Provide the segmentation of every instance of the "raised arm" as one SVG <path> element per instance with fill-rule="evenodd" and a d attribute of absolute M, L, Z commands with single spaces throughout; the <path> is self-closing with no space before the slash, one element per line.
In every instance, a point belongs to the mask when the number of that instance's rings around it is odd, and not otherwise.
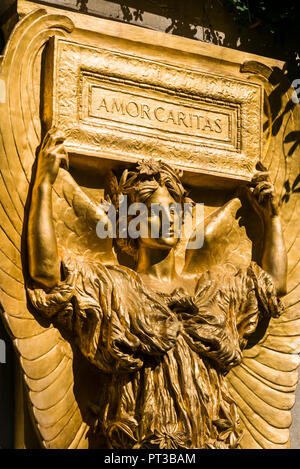
<path fill-rule="evenodd" d="M 45 287 L 50 288 L 54 287 L 60 280 L 60 262 L 53 220 L 52 205 L 52 187 L 56 179 L 61 163 L 67 164 L 67 154 L 63 144 L 64 138 L 62 133 L 52 130 L 46 136 L 44 140 L 38 156 L 36 175 L 32 193 L 28 224 L 28 238 L 29 272 L 32 279 Z"/>
<path fill-rule="evenodd" d="M 259 171 L 257 171 L 252 180 L 253 190 L 248 191 L 249 199 L 253 207 L 263 221 L 264 227 L 263 251 L 261 261 L 261 266 L 265 271 L 271 275 L 275 284 L 279 296 L 286 295 L 287 261 L 287 257 L 278 206 L 275 198 L 273 185 L 269 178 L 269 173 L 260 162 L 258 166 Z"/>

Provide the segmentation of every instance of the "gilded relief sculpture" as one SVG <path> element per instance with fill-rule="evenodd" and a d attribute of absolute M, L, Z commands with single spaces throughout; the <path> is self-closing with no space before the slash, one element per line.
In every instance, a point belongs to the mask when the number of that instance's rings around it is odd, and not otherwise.
<path fill-rule="evenodd" d="M 154 76 L 159 67 L 167 74 L 171 69 L 170 64 L 147 63 L 153 73 L 153 94 L 148 93 L 139 122 L 124 114 L 119 104 L 121 132 L 114 117 L 108 122 L 106 102 L 117 94 L 117 74 L 113 70 L 107 79 L 99 68 L 105 59 L 113 67 L 122 54 L 93 50 L 93 77 L 85 67 L 82 81 L 69 69 L 66 80 L 72 79 L 83 91 L 73 102 L 91 103 L 91 114 L 79 118 L 79 131 L 68 130 L 66 110 L 58 126 L 58 106 L 50 117 L 47 103 L 41 103 L 32 89 L 41 90 L 40 68 L 46 44 L 53 35 L 58 38 L 72 34 L 74 25 L 68 18 L 36 9 L 18 24 L 7 46 L 1 66 L 1 80 L 6 86 L 1 105 L 1 245 L 0 296 L 4 321 L 13 340 L 19 361 L 24 402 L 31 420 L 25 422 L 23 446 L 30 447 L 26 433 L 26 425 L 35 429 L 39 445 L 44 448 L 193 449 L 289 448 L 290 415 L 298 378 L 299 350 L 299 275 L 297 223 L 298 204 L 297 191 L 287 190 L 286 178 L 296 181 L 299 164 L 295 157 L 285 158 L 280 152 L 289 141 L 286 136 L 300 119 L 297 108 L 286 112 L 283 132 L 272 133 L 272 114 L 269 109 L 272 86 L 268 79 L 272 70 L 266 66 L 244 65 L 241 71 L 254 77 L 252 89 L 246 80 L 229 78 L 226 85 L 234 90 L 239 83 L 245 93 L 238 103 L 195 96 L 195 106 L 201 107 L 207 128 L 203 130 L 202 142 L 208 141 L 207 158 L 200 156 L 209 169 L 199 167 L 196 179 L 189 186 L 188 166 L 176 162 L 188 148 L 198 145 L 196 129 L 187 129 L 187 116 L 192 114 L 192 97 L 180 87 L 171 105 L 172 90 L 164 91 Z M 261 88 L 264 92 L 266 119 L 262 149 L 251 165 L 242 153 L 256 133 L 255 127 L 235 131 L 228 122 L 238 126 L 245 110 L 253 122 L 259 116 Z M 185 206 L 194 214 L 198 203 L 207 201 L 210 205 L 203 223 L 194 223 L 187 234 L 182 223 Z M 121 84 L 133 103 L 142 88 L 125 77 Z M 214 196 L 218 163 L 230 183 L 218 187 L 218 199 Z M 181 119 L 180 138 L 165 120 L 168 111 L 175 121 L 175 105 L 178 126 Z M 161 109 L 156 129 L 150 128 L 151 106 L 156 101 L 154 109 Z M 162 158 L 146 154 L 154 141 L 162 147 Z M 82 131 L 90 134 L 75 154 L 76 138 L 80 140 Z M 54 99 L 48 80 L 43 100 Z M 109 132 L 113 133 L 111 161 L 107 148 Z M 135 221 L 132 206 L 145 209 Z M 78 51 L 78 43 L 63 42 L 63 46 Z M 232 144 L 239 157 L 235 161 L 227 146 Z M 182 71 L 174 67 L 173 78 L 179 82 Z M 135 57 L 127 68 L 140 66 Z M 117 149 L 124 152 L 118 160 L 113 152 Z M 202 78 L 192 71 L 190 81 Z M 205 136 L 215 130 L 223 136 Z M 250 94 L 255 112 L 248 108 Z M 60 90 L 56 102 L 64 101 Z M 223 110 L 217 118 L 217 103 Z M 124 134 L 133 128 L 126 142 Z M 64 108 L 72 107 L 72 97 Z M 50 41 L 50 52 L 57 50 Z M 171 149 L 168 160 L 165 148 Z M 136 142 L 131 149 L 130 137 Z"/>
<path fill-rule="evenodd" d="M 283 310 L 278 296 L 286 293 L 286 256 L 280 220 L 274 199 L 273 188 L 266 171 L 257 171 L 252 181 L 254 189 L 248 193 L 264 222 L 264 247 L 260 267 L 253 262 L 235 275 L 227 274 L 221 263 L 218 273 L 210 269 L 200 275 L 194 272 L 203 270 L 197 263 L 201 257 L 195 248 L 188 251 L 183 272 L 176 273 L 174 248 L 180 239 L 175 231 L 177 212 L 171 210 L 175 203 L 184 204 L 185 191 L 179 178 L 168 165 L 155 162 L 142 162 L 133 172 L 125 170 L 118 185 L 117 178 L 111 182 L 111 200 L 128 193 L 130 204 L 143 202 L 149 211 L 145 219 L 148 225 L 143 236 L 136 239 L 126 237 L 119 240 L 119 245 L 135 258 L 135 269 L 78 258 L 71 252 L 58 251 L 51 204 L 52 190 L 61 163 L 68 158 L 62 142 L 62 135 L 54 132 L 47 135 L 39 153 L 28 221 L 28 236 L 29 273 L 36 286 L 28 289 L 30 299 L 36 311 L 51 319 L 58 328 L 61 324 L 74 338 L 81 352 L 103 375 L 101 392 L 93 404 L 97 424 L 94 430 L 103 448 L 158 448 L 162 449 L 199 448 L 236 448 L 242 435 L 239 425 L 237 408 L 228 391 L 224 376 L 231 368 L 241 363 L 243 349 L 262 318 L 278 317 Z M 215 238 L 203 242 L 222 243 L 222 219 L 229 216 L 233 206 L 240 202 L 236 197 L 215 213 L 206 228 L 207 236 Z M 83 204 L 88 219 L 93 217 L 105 226 L 110 223 L 108 215 L 87 199 Z M 152 204 L 160 204 L 170 222 L 169 232 L 162 234 L 162 215 L 151 212 Z M 151 224 L 158 227 L 159 237 L 151 237 Z"/>

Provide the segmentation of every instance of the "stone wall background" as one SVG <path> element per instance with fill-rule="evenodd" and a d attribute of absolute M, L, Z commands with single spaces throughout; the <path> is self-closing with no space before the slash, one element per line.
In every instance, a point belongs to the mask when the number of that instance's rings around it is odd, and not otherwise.
<path fill-rule="evenodd" d="M 14 439 L 14 385 L 13 381 L 14 359 L 11 341 L 10 340 L 4 328 L 1 319 L 0 321 L 0 328 L 1 352 L 3 345 L 5 348 L 5 356 L 1 353 L 0 360 L 0 449 L 12 448 Z M 1 364 L 2 360 L 6 362 Z"/>
<path fill-rule="evenodd" d="M 50 0 L 46 1 L 34 0 L 38 3 L 55 6 L 66 10 L 70 10 L 136 25 L 142 27 L 182 36 L 264 56 L 276 58 L 286 62 L 290 81 L 300 77 L 299 41 L 297 36 L 289 34 L 279 37 L 275 37 L 260 27 L 253 27 L 247 28 L 239 26 L 228 11 L 222 5 L 221 0 L 72 0 Z M 13 448 L 14 444 L 13 430 L 14 426 L 14 385 L 13 381 L 14 355 L 11 342 L 0 320 L 0 340 L 4 341 L 6 350 L 6 363 L 2 363 L 0 358 L 0 449 Z M 17 19 L 16 0 L 0 0 L 0 54 Z M 300 385 L 298 385 L 296 396 L 296 403 L 292 411 L 293 421 L 291 429 L 291 449 L 300 449 Z M 272 2 L 270 2 L 270 16 L 272 13 Z"/>

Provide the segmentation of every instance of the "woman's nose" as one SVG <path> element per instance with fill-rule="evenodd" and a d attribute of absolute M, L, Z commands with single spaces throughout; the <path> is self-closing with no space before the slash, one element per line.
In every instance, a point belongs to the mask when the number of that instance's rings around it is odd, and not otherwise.
<path fill-rule="evenodd" d="M 172 232 L 174 229 L 174 215 L 170 209 L 169 205 L 163 207 L 160 213 L 161 215 L 161 222 L 160 220 L 161 226 L 161 231 L 162 237 L 168 237 L 174 234 Z"/>
<path fill-rule="evenodd" d="M 167 205 L 162 205 L 161 208 L 160 214 L 162 223 L 168 224 L 173 223 L 173 216 L 171 212 L 170 207 Z"/>

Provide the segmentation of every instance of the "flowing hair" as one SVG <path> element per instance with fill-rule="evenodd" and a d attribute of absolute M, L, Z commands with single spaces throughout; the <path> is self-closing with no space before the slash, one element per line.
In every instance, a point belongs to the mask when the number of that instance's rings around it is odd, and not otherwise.
<path fill-rule="evenodd" d="M 111 171 L 108 182 L 108 194 L 115 207 L 117 216 L 117 232 L 119 234 L 120 216 L 120 201 L 122 201 L 122 196 L 127 195 L 129 204 L 138 202 L 145 203 L 158 188 L 165 186 L 175 201 L 183 206 L 187 193 L 182 184 L 180 179 L 181 175 L 180 171 L 172 168 L 167 164 L 163 162 L 151 159 L 149 160 L 144 160 L 136 166 L 135 170 L 125 170 L 118 181 L 116 175 Z M 116 248 L 135 258 L 136 258 L 138 246 L 138 240 L 130 237 L 122 238 L 117 233 L 116 241 Z"/>

